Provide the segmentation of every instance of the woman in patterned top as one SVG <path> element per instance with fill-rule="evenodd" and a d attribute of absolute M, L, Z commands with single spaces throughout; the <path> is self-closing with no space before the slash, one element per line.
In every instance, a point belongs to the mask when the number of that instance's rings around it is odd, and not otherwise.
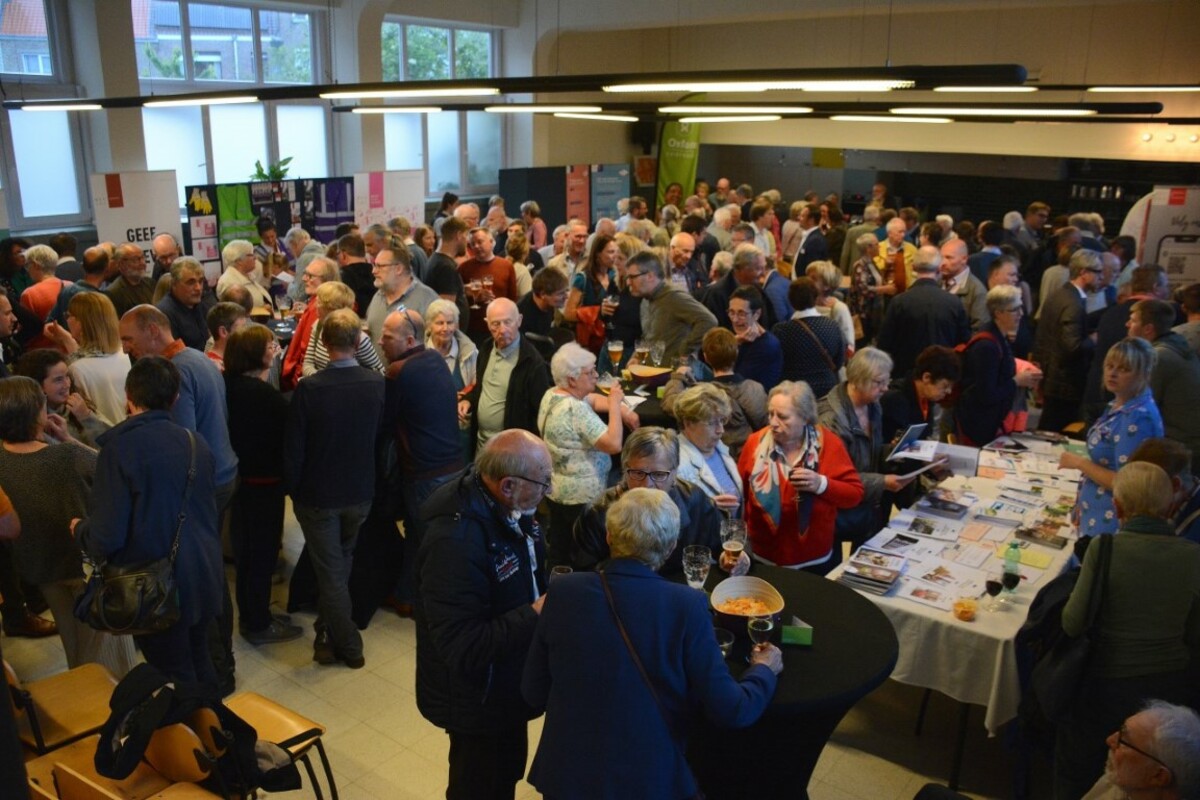
<path fill-rule="evenodd" d="M 1088 458 L 1065 451 L 1060 458 L 1060 466 L 1082 470 L 1083 476 L 1075 507 L 1075 521 L 1081 537 L 1115 533 L 1119 526 L 1112 500 L 1112 484 L 1117 471 L 1124 465 L 1137 447 L 1146 439 L 1163 435 L 1163 423 L 1148 384 L 1156 359 L 1152 346 L 1144 340 L 1132 337 L 1119 342 L 1110 349 L 1104 361 L 1104 386 L 1116 396 L 1088 431 L 1087 440 Z"/>
<path fill-rule="evenodd" d="M 821 398 L 839 383 L 838 371 L 845 363 L 846 344 L 840 328 L 837 323 L 823 317 L 814 307 L 820 293 L 816 282 L 806 277 L 793 279 L 789 292 L 789 299 L 795 311 L 791 319 L 775 325 L 772 331 L 782 346 L 783 358 L 782 378 L 786 381 L 805 381 L 817 399 Z"/>

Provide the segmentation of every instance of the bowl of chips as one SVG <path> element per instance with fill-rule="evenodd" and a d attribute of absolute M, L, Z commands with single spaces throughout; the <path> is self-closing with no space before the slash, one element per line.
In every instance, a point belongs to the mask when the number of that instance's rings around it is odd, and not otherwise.
<path fill-rule="evenodd" d="M 771 616 L 778 622 L 785 605 L 782 595 L 767 581 L 751 576 L 728 577 L 715 586 L 710 597 L 710 603 L 717 616 L 717 624 L 732 631 L 740 636 L 746 636 L 746 622 L 748 618 L 758 616 Z"/>

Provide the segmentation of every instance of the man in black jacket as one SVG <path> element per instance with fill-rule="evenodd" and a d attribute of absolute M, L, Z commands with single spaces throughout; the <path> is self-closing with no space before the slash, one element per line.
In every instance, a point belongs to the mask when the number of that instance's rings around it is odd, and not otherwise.
<path fill-rule="evenodd" d="M 942 290 L 936 281 L 942 258 L 936 246 L 924 246 L 918 250 L 913 262 L 913 268 L 916 280 L 905 292 L 893 298 L 886 311 L 877 340 L 877 346 L 891 355 L 893 360 L 893 374 L 897 376 L 907 375 L 914 365 L 919 354 L 930 345 L 953 347 L 968 340 L 970 333 L 968 318 L 962 303 L 957 297 Z"/>
<path fill-rule="evenodd" d="M 1083 417 L 1081 408 L 1084 386 L 1097 335 L 1085 333 L 1086 299 L 1102 270 L 1099 257 L 1095 252 L 1080 249 L 1072 255 L 1069 264 L 1070 281 L 1048 296 L 1041 309 L 1035 340 L 1034 357 L 1045 373 L 1042 385 L 1043 407 L 1038 429 L 1056 431 Z"/>
<path fill-rule="evenodd" d="M 446 730 L 450 739 L 448 800 L 512 798 L 525 769 L 527 754 L 527 721 L 537 715 L 522 699 L 520 687 L 524 664 L 545 597 L 544 543 L 533 512 L 551 485 L 550 452 L 541 440 L 526 431 L 504 430 L 485 443 L 476 464 L 434 492 L 424 507 L 427 526 L 417 560 L 418 600 L 415 610 L 417 645 L 416 694 L 419 711 L 430 722 Z"/>
<path fill-rule="evenodd" d="M 513 301 L 506 298 L 497 298 L 487 305 L 486 318 L 491 340 L 481 347 L 478 359 L 476 383 L 468 395 L 459 405 L 460 419 L 470 418 L 471 439 L 477 448 L 483 446 L 489 438 L 506 429 L 517 428 L 538 434 L 537 415 L 543 395 L 552 385 L 549 369 L 534 345 L 526 341 L 519 333 L 522 317 Z"/>

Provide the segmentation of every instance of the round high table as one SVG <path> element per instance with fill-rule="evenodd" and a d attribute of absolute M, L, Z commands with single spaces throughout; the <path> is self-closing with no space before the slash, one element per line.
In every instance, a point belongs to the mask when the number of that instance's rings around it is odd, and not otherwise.
<path fill-rule="evenodd" d="M 824 745 L 847 711 L 888 678 L 898 659 L 898 640 L 890 621 L 876 606 L 850 588 L 813 574 L 755 563 L 749 574 L 770 582 L 784 598 L 783 624 L 789 624 L 794 615 L 814 628 L 812 646 L 782 645 L 784 665 L 775 695 L 763 718 L 752 727 L 736 730 L 719 728 L 698 719 L 689 733 L 688 760 L 708 800 L 726 800 L 736 798 L 808 798 L 807 786 Z M 727 663 L 736 676 L 747 668 L 745 657 L 750 645 L 744 632 L 739 634 Z M 707 581 L 709 590 L 727 576 L 714 568 Z"/>

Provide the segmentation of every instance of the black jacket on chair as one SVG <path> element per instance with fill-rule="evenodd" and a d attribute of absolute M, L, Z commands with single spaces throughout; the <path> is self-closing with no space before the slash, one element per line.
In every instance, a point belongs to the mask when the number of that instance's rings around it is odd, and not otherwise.
<path fill-rule="evenodd" d="M 522 336 L 519 342 L 517 362 L 513 370 L 506 394 L 504 417 L 504 429 L 519 428 L 540 436 L 536 420 L 543 395 L 553 386 L 548 366 L 534 345 Z M 484 377 L 495 348 L 494 341 L 489 340 L 481 347 L 477 362 L 476 382 L 468 396 L 472 412 L 471 419 L 471 441 L 473 447 L 478 437 L 478 407 Z"/>

